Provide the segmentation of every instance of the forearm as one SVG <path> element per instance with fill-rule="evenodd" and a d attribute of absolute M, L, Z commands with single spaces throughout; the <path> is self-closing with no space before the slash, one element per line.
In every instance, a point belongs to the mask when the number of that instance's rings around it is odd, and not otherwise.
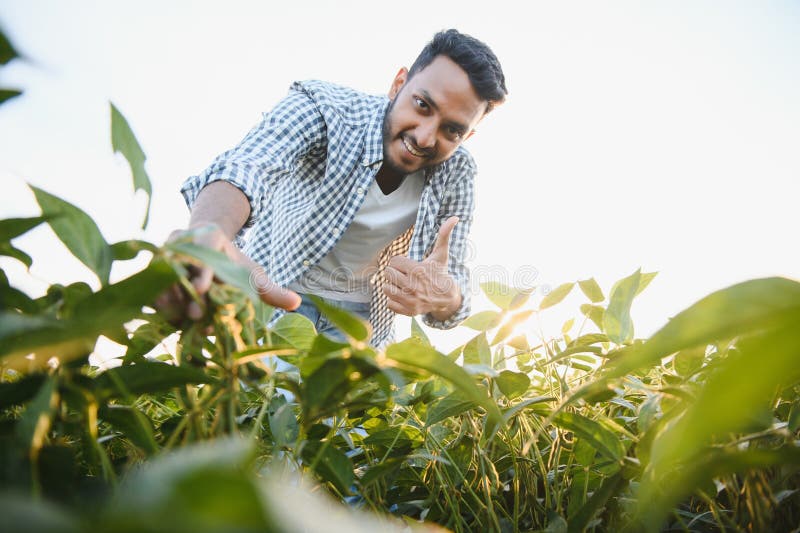
<path fill-rule="evenodd" d="M 242 191 L 232 184 L 222 181 L 216 181 L 205 186 L 198 195 L 192 208 L 189 228 L 194 228 L 212 224 L 216 224 L 231 241 L 244 225 L 250 215 L 250 205 L 248 199 Z"/>

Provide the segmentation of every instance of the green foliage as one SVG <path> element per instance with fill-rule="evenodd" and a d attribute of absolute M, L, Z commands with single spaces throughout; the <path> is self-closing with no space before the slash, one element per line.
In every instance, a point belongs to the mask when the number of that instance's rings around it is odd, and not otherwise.
<path fill-rule="evenodd" d="M 113 103 L 110 103 L 111 117 L 111 141 L 114 152 L 122 153 L 130 165 L 133 177 L 134 191 L 143 190 L 147 196 L 147 205 L 142 228 L 146 228 L 148 223 L 152 190 L 150 179 L 144 167 L 146 156 L 134 134 L 125 118 Z"/>
<path fill-rule="evenodd" d="M 639 271 L 617 282 L 606 295 L 593 278 L 577 282 L 586 301 L 555 335 L 535 334 L 527 325 L 571 295 L 576 282 L 565 282 L 531 305 L 532 288 L 517 289 L 492 281 L 481 286 L 496 309 L 478 311 L 461 325 L 474 331 L 472 339 L 446 355 L 439 352 L 414 319 L 411 337 L 378 351 L 368 345 L 371 327 L 362 320 L 317 298 L 316 305 L 348 338 L 340 343 L 318 334 L 309 320 L 291 313 L 270 324 L 272 309 L 260 302 L 247 271 L 230 263 L 223 255 L 180 240 L 162 248 L 135 239 L 108 245 L 89 214 L 35 187 L 42 215 L 0 221 L 0 253 L 31 265 L 31 258 L 11 242 L 46 221 L 66 247 L 100 278 L 99 290 L 84 283 L 51 286 L 45 295 L 34 298 L 15 287 L 0 270 L 0 478 L 3 527 L 12 531 L 325 531 L 334 522 L 351 531 L 396 531 L 425 520 L 455 531 L 790 530 L 799 522 L 800 458 L 800 283 L 782 278 L 751 280 L 713 293 L 678 314 L 648 340 L 634 338 L 632 303 L 656 275 Z M 177 282 L 194 298 L 186 266 L 211 265 L 218 279 L 203 302 L 207 311 L 201 321 L 174 325 L 151 308 L 156 295 Z M 129 160 L 136 190 L 150 192 L 143 151 L 123 116 L 112 105 L 112 146 Z M 126 353 L 109 369 L 90 358 L 100 335 L 122 344 Z M 153 254 L 149 264 L 129 278 L 111 282 L 112 263 L 134 258 L 143 249 Z M 18 55 L 0 34 L 0 65 Z M 336 505 L 312 497 L 301 485 L 339 501 Z M 351 508 L 368 508 L 382 515 L 355 515 Z"/>
<path fill-rule="evenodd" d="M 36 187 L 30 186 L 42 210 L 42 216 L 48 219 L 48 224 L 73 255 L 77 258 L 95 273 L 102 284 L 107 284 L 109 279 L 112 260 L 111 248 L 105 240 L 93 219 L 83 211 L 69 203 Z"/>

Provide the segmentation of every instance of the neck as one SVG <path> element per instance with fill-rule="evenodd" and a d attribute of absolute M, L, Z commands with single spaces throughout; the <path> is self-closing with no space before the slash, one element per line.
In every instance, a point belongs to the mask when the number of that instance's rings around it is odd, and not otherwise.
<path fill-rule="evenodd" d="M 383 164 L 378 171 L 375 178 L 379 186 L 384 193 L 387 194 L 394 191 L 399 187 L 406 175 L 400 173 L 395 170 L 390 168 Z"/>

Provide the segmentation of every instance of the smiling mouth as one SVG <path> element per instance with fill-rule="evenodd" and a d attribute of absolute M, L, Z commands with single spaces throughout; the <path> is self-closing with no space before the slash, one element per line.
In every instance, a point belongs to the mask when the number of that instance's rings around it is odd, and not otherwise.
<path fill-rule="evenodd" d="M 402 141 L 407 150 L 413 155 L 417 157 L 425 158 L 429 156 L 425 153 L 420 151 L 414 148 L 404 136 Z"/>

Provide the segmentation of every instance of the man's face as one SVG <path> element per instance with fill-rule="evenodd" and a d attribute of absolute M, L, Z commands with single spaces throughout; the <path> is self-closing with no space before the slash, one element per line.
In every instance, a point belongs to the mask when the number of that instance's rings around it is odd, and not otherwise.
<path fill-rule="evenodd" d="M 481 100 L 473 88 L 465 71 L 449 58 L 445 56 L 437 56 L 429 65 L 408 79 L 405 67 L 399 71 L 389 92 L 391 101 L 384 120 L 383 131 L 384 166 L 389 170 L 403 175 L 441 163 L 450 157 L 462 142 L 472 135 L 474 128 L 483 116 L 487 103 Z"/>

